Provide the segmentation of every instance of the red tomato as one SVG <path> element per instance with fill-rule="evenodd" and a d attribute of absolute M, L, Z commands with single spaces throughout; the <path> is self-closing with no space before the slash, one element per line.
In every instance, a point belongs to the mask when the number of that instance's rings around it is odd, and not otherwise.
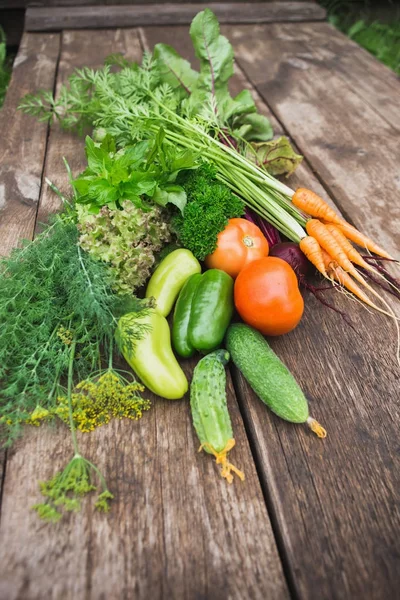
<path fill-rule="evenodd" d="M 257 329 L 265 335 L 275 336 L 287 333 L 296 327 L 302 316 L 304 308 L 304 302 L 299 290 L 297 277 L 293 269 L 282 259 L 274 257 L 266 257 L 253 262 L 241 271 L 235 282 L 234 291 L 234 297 L 236 309 L 245 323 Z"/>
<path fill-rule="evenodd" d="M 205 262 L 207 268 L 213 268 L 222 270 L 235 278 L 243 268 L 254 260 L 267 256 L 269 251 L 269 247 L 268 242 L 261 231 L 256 225 L 245 219 L 239 218 L 234 218 L 229 220 L 228 225 L 218 236 L 217 248 L 214 252 L 206 257 Z"/>

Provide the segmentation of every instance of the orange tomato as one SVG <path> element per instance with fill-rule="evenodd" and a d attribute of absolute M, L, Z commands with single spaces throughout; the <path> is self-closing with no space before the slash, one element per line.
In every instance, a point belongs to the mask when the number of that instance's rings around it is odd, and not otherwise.
<path fill-rule="evenodd" d="M 269 246 L 268 242 L 261 231 L 256 225 L 245 219 L 239 218 L 234 218 L 229 220 L 228 225 L 218 236 L 217 248 L 214 252 L 206 257 L 205 262 L 207 268 L 213 268 L 223 270 L 231 276 L 235 278 L 243 268 L 254 260 L 267 256 L 269 251 Z"/>
<path fill-rule="evenodd" d="M 304 308 L 304 302 L 299 290 L 298 281 L 295 273 L 288 263 L 278 257 L 266 257 L 253 262 L 241 271 L 235 282 L 234 291 L 234 297 L 236 309 L 245 323 L 257 329 L 265 335 L 277 336 L 287 333 L 296 327 L 302 316 Z"/>

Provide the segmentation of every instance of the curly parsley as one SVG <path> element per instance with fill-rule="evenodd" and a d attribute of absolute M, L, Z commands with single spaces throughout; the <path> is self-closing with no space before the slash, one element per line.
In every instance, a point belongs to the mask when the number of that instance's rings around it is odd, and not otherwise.
<path fill-rule="evenodd" d="M 206 256 L 215 251 L 217 244 L 217 236 L 226 226 L 230 218 L 239 217 L 244 214 L 244 202 L 232 192 L 229 188 L 215 179 L 216 170 L 206 163 L 197 170 L 185 176 L 183 186 L 187 195 L 187 202 L 183 215 L 179 214 L 173 219 L 173 227 L 182 246 L 189 249 L 200 260 L 204 260 Z"/>

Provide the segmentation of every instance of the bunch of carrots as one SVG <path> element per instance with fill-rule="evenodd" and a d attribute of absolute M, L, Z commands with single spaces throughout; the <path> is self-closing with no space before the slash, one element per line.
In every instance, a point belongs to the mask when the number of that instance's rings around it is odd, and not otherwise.
<path fill-rule="evenodd" d="M 299 209 L 311 217 L 306 224 L 307 235 L 300 241 L 300 248 L 308 259 L 324 277 L 337 282 L 343 286 L 368 306 L 397 320 L 393 312 L 382 297 L 375 291 L 356 267 L 360 267 L 368 272 L 388 281 L 390 285 L 399 290 L 398 282 L 388 274 L 383 275 L 384 269 L 378 269 L 367 262 L 352 244 L 351 242 L 384 259 L 396 262 L 387 252 L 339 216 L 325 201 L 312 191 L 304 188 L 299 188 L 293 194 L 292 203 Z M 388 307 L 388 311 L 384 310 L 375 304 L 361 286 L 377 297 Z"/>

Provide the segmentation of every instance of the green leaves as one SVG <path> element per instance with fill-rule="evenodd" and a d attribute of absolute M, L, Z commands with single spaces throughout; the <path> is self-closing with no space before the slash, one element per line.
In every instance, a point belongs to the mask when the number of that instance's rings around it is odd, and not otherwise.
<path fill-rule="evenodd" d="M 242 138 L 248 141 L 257 141 L 261 142 L 269 140 L 273 137 L 273 129 L 268 119 L 264 116 L 256 113 L 245 114 L 234 121 L 233 135 L 238 138 Z"/>
<path fill-rule="evenodd" d="M 303 157 L 295 153 L 287 137 L 282 136 L 273 141 L 261 143 L 253 143 L 248 147 L 246 157 L 266 169 L 270 174 L 275 176 L 280 175 L 290 176 L 301 162 Z"/>
<path fill-rule="evenodd" d="M 227 82 L 233 74 L 233 60 L 234 56 L 232 47 L 227 38 L 221 35 L 218 21 L 211 9 L 206 9 L 196 15 L 192 22 L 190 29 L 190 34 L 197 58 L 200 60 L 200 75 L 190 100 L 190 105 L 197 108 L 196 112 L 200 112 L 202 104 L 208 99 L 210 103 L 215 103 L 214 107 L 217 112 L 221 110 L 223 100 L 230 96 L 227 86 Z"/>
<path fill-rule="evenodd" d="M 172 203 L 182 211 L 186 203 L 186 195 L 182 187 L 173 184 L 181 171 L 197 167 L 197 155 L 189 150 L 178 151 L 175 147 L 164 142 L 164 132 L 161 128 L 154 139 L 139 142 L 133 146 L 128 146 L 117 152 L 114 139 L 110 135 L 106 135 L 100 144 L 95 142 L 89 137 L 86 138 L 86 153 L 89 167 L 73 182 L 73 187 L 78 194 L 77 203 L 88 205 L 89 212 L 96 215 L 104 205 L 112 209 L 121 209 L 123 201 L 130 200 L 137 208 L 149 209 L 148 199 L 152 199 L 155 203 L 165 207 L 167 203 Z"/>
<path fill-rule="evenodd" d="M 174 204 L 182 213 L 186 205 L 187 199 L 186 193 L 183 187 L 175 185 L 166 185 L 162 188 L 158 187 L 152 198 L 154 202 L 160 205 L 165 207 L 169 203 Z"/>
<path fill-rule="evenodd" d="M 190 63 L 181 57 L 171 46 L 159 43 L 155 46 L 153 55 L 162 81 L 170 85 L 177 95 L 182 99 L 186 97 L 190 94 L 198 79 L 198 73 L 191 68 Z"/>

